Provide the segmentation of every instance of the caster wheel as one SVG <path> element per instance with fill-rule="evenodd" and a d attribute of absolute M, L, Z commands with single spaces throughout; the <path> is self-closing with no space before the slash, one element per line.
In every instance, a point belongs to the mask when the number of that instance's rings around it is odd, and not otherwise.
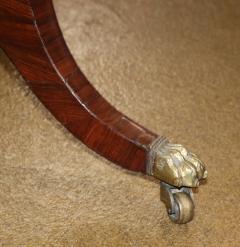
<path fill-rule="evenodd" d="M 193 218 L 194 214 L 194 206 L 192 190 L 190 188 L 184 187 L 180 188 L 180 189 L 170 185 L 163 182 L 161 184 L 161 200 L 165 203 L 169 217 L 173 222 L 178 224 L 182 224 L 190 222 Z"/>
<path fill-rule="evenodd" d="M 170 210 L 169 215 L 170 219 L 174 222 L 180 224 L 182 224 L 187 223 L 193 219 L 194 211 L 194 204 L 192 199 L 189 194 L 188 194 L 184 192 L 180 192 L 173 194 L 174 204 L 172 209 Z"/>

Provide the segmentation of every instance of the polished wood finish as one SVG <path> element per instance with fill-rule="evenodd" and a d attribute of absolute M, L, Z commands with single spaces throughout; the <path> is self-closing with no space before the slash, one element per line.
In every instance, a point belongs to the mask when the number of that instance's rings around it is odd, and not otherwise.
<path fill-rule="evenodd" d="M 121 166 L 130 170 L 146 173 L 146 168 L 147 158 L 149 151 L 149 146 L 158 136 L 136 123 L 118 111 L 103 98 L 88 81 L 77 65 L 67 47 L 58 24 L 52 2 L 51 0 L 0 0 L 0 46 L 11 60 L 32 90 L 40 100 L 65 127 L 90 148 L 108 159 Z"/>

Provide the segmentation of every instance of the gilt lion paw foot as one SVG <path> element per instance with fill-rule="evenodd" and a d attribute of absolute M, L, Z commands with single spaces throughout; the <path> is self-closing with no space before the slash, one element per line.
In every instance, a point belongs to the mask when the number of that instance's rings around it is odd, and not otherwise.
<path fill-rule="evenodd" d="M 162 140 L 160 140 L 154 148 L 152 155 L 153 155 L 152 162 L 153 163 L 152 168 L 152 175 L 165 182 L 171 185 L 178 187 L 198 187 L 200 180 L 207 178 L 207 171 L 202 161 L 194 154 L 186 150 L 186 148 L 179 144 L 171 144 L 165 139 Z"/>

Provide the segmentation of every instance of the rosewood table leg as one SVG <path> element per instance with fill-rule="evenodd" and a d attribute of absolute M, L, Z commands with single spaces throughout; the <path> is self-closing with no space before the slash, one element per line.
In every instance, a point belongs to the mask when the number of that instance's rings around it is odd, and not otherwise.
<path fill-rule="evenodd" d="M 78 67 L 67 47 L 58 24 L 52 2 L 51 0 L 0 0 L 0 46 L 11 60 L 32 90 L 39 99 L 60 122 L 79 139 L 90 148 L 115 163 L 127 169 L 153 176 L 161 181 L 161 198 L 165 202 L 170 218 L 177 223 L 186 223 L 192 219 L 194 206 L 191 187 L 199 187 L 199 181 L 207 177 L 207 172 L 204 165 L 197 156 L 187 151 L 182 145 L 170 144 L 166 138 L 157 135 L 131 120 L 108 103 L 95 89 L 89 82 Z"/>

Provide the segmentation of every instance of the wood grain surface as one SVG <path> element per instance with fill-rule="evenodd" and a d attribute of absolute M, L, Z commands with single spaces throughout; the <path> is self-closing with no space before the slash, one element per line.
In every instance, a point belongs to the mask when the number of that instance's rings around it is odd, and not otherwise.
<path fill-rule="evenodd" d="M 4 0 L 0 2 L 0 46 L 15 65 L 18 70 L 32 90 L 40 100 L 64 126 L 85 144 L 92 149 L 106 158 L 127 169 L 140 172 L 145 173 L 149 146 L 158 136 L 136 123 L 118 111 L 105 100 L 95 89 L 90 83 L 78 67 L 66 45 L 60 29 L 58 25 L 53 5 L 51 0 L 41 0 L 37 1 L 31 0 Z"/>

